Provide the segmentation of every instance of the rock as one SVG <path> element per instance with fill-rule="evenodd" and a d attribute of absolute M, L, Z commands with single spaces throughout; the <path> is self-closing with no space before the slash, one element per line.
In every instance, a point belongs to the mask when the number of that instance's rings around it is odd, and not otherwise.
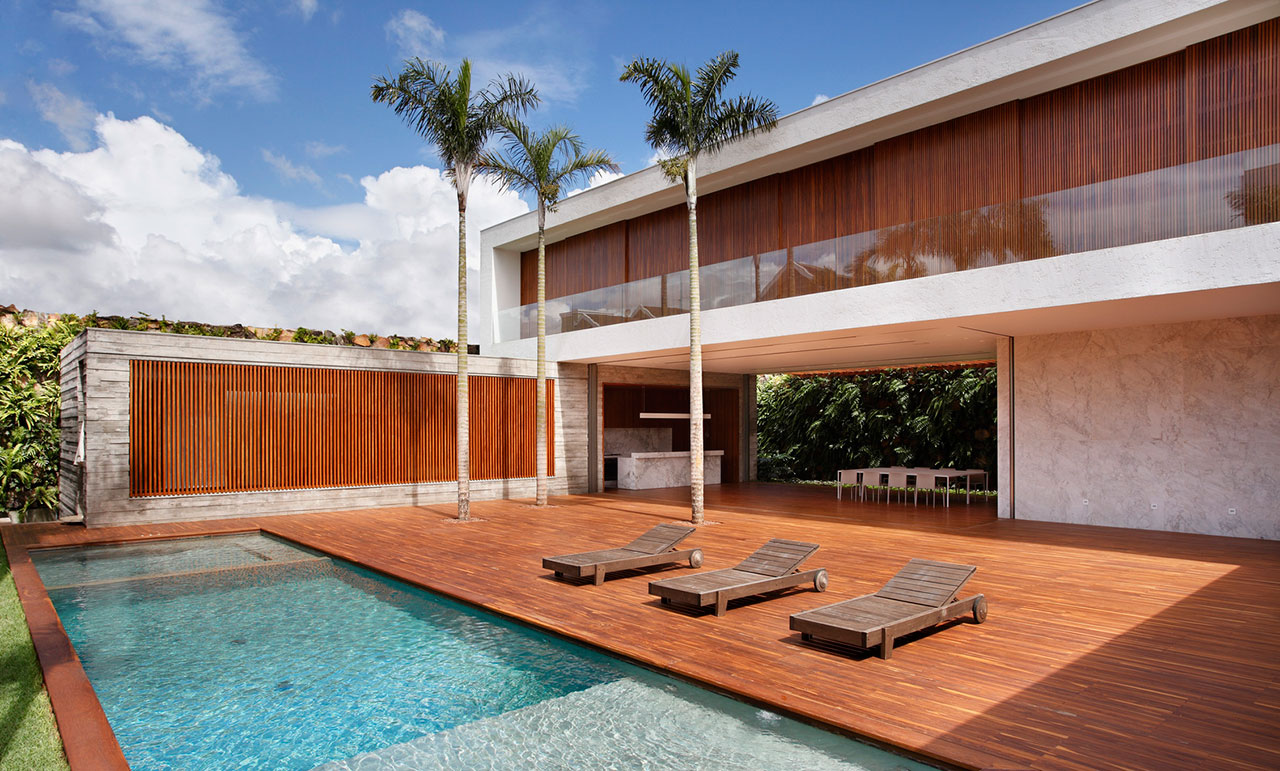
<path fill-rule="evenodd" d="M 21 325 L 28 328 L 33 328 L 40 325 L 40 314 L 34 311 L 27 310 L 22 312 L 21 317 Z"/>
<path fill-rule="evenodd" d="M 368 347 L 372 344 L 368 335 L 361 334 L 356 336 L 353 340 L 353 345 L 364 347 Z"/>
<path fill-rule="evenodd" d="M 292 342 L 294 335 L 294 330 L 284 330 L 280 336 L 279 340 L 283 342 Z"/>
<path fill-rule="evenodd" d="M 18 325 L 17 316 L 6 314 L 0 317 L 0 326 L 10 329 L 16 328 Z"/>
<path fill-rule="evenodd" d="M 388 349 L 390 346 L 390 340 L 386 337 L 378 337 L 376 341 L 373 342 L 372 347 L 380 349 Z"/>

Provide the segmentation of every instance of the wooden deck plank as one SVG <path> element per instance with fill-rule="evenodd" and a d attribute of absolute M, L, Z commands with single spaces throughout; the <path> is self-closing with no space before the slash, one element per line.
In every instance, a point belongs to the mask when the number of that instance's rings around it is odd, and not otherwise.
<path fill-rule="evenodd" d="M 449 505 L 92 530 L 56 525 L 16 526 L 5 532 L 6 545 L 58 545 L 261 529 L 500 613 L 786 711 L 961 766 L 1034 769 L 1171 767 L 1280 768 L 1280 544 L 1251 540 L 994 519 L 989 506 L 934 508 L 834 500 L 829 491 L 773 485 L 722 485 L 707 491 L 708 525 L 690 538 L 705 551 L 705 569 L 732 568 L 771 536 L 820 544 L 832 587 L 825 595 L 806 590 L 740 606 L 724 619 L 667 612 L 648 593 L 649 575 L 622 576 L 599 587 L 559 583 L 539 567 L 543 555 L 627 542 L 639 530 L 688 516 L 679 491 L 650 491 L 558 498 L 544 511 L 518 501 L 472 502 L 477 523 L 452 524 Z M 979 566 L 966 590 L 987 595 L 991 612 L 986 623 L 900 639 L 890 661 L 808 644 L 787 629 L 789 614 L 876 591 L 913 556 Z"/>

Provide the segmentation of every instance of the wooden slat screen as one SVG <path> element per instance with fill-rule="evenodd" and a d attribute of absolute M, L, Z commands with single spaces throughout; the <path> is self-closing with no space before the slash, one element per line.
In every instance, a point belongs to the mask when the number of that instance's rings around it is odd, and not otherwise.
<path fill-rule="evenodd" d="M 1276 18 L 1120 70 L 893 137 L 845 155 L 703 195 L 699 201 L 700 253 L 704 267 L 785 249 L 786 269 L 757 281 L 757 299 L 768 299 L 1156 240 L 1280 220 L 1275 190 L 1280 182 L 1280 20 Z M 683 271 L 688 267 L 686 211 L 682 204 L 607 226 L 624 229 L 626 274 L 618 283 Z M 578 292 L 584 277 L 616 276 L 614 249 L 574 250 L 573 261 L 548 274 L 548 297 Z M 709 271 L 703 281 L 707 290 L 738 276 Z M 526 267 L 521 304 L 534 300 Z M 591 309 L 604 308 L 611 298 L 593 299 Z M 665 313 L 684 312 L 684 305 L 673 304 Z"/>
<path fill-rule="evenodd" d="M 130 487 L 132 496 L 177 495 L 437 482 L 456 480 L 455 375 L 441 374 L 134 360 L 130 362 Z M 534 378 L 470 376 L 471 478 L 477 480 L 533 477 L 535 464 Z M 554 475 L 554 381 L 548 380 L 548 474 Z"/>

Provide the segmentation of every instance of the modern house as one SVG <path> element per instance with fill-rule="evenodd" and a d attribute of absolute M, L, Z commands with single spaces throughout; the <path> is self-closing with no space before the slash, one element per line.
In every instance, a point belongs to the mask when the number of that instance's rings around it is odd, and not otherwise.
<path fill-rule="evenodd" d="M 1276 3 L 1265 0 L 1101 0 L 782 118 L 774 131 L 744 140 L 700 163 L 699 225 L 709 449 L 724 450 L 721 472 L 726 483 L 754 478 L 754 375 L 994 359 L 999 371 L 999 516 L 1280 539 L 1280 20 Z M 548 356 L 562 365 L 587 365 L 587 490 L 599 490 L 612 480 L 612 457 L 650 449 L 663 440 L 679 452 L 683 421 L 659 416 L 687 413 L 688 321 L 687 231 L 683 192 L 650 168 L 573 196 L 549 220 L 547 258 Z M 482 232 L 481 279 L 472 301 L 473 337 L 489 355 L 533 358 L 536 221 L 530 213 Z"/>
<path fill-rule="evenodd" d="M 1280 535 L 1280 11 L 1273 0 L 1101 0 L 785 117 L 774 131 L 742 141 L 700 162 L 699 202 L 708 484 L 755 479 L 755 383 L 757 374 L 995 360 L 998 370 L 999 516 L 1277 539 Z M 61 516 L 82 515 L 90 526 L 445 502 L 454 499 L 453 355 L 92 329 L 63 351 Z M 688 262 L 684 193 L 652 167 L 569 198 L 549 220 L 547 263 L 552 493 L 688 485 Z M 471 303 L 472 338 L 485 354 L 472 364 L 471 459 L 474 498 L 533 496 L 536 221 L 533 213 L 484 230 Z"/>

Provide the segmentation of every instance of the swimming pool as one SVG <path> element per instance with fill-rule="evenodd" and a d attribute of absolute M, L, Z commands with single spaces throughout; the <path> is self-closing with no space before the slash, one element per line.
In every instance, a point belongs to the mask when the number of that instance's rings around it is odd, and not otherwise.
<path fill-rule="evenodd" d="M 256 534 L 31 552 L 32 557 L 130 764 L 136 769 L 261 768 L 277 769 L 488 768 L 720 768 L 921 769 L 920 764 L 629 664 L 270 537 Z"/>

